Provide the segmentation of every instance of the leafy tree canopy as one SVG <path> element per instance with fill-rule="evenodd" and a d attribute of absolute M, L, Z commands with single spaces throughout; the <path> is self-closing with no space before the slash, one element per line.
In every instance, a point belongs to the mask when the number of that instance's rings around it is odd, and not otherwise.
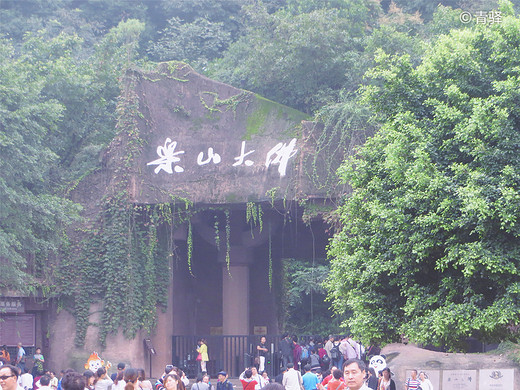
<path fill-rule="evenodd" d="M 340 322 L 338 317 L 331 320 L 332 313 L 325 300 L 326 292 L 322 284 L 331 270 L 326 260 L 317 258 L 313 262 L 309 259 L 284 259 L 283 264 L 285 279 L 283 283 L 284 289 L 284 297 L 283 297 L 286 319 L 285 331 L 289 333 L 300 334 L 321 334 L 321 335 L 342 333 L 344 330 L 340 328 Z"/>
<path fill-rule="evenodd" d="M 190 23 L 184 23 L 179 17 L 174 17 L 168 20 L 168 27 L 164 29 L 161 36 L 157 42 L 151 46 L 149 51 L 151 55 L 162 61 L 178 60 L 189 63 L 195 68 L 199 70 L 204 70 L 208 62 L 218 57 L 224 49 L 228 47 L 231 41 L 231 37 L 230 32 L 225 29 L 224 23 L 220 22 L 212 22 L 205 18 L 198 18 Z"/>
<path fill-rule="evenodd" d="M 63 189 L 64 183 L 87 173 L 97 165 L 99 151 L 113 138 L 115 131 L 115 113 L 116 99 L 119 94 L 118 78 L 133 59 L 142 23 L 134 20 L 128 20 L 111 29 L 92 56 L 84 56 L 82 39 L 76 35 L 44 30 L 27 33 L 16 54 L 13 45 L 7 40 L 0 40 L 0 149 L 2 174 L 0 178 L 0 259 L 5 265 L 0 282 L 0 287 L 16 288 L 23 291 L 42 283 L 52 284 L 57 251 L 66 244 L 65 227 L 78 216 L 78 207 L 64 197 Z"/>
<path fill-rule="evenodd" d="M 404 334 L 414 341 L 458 348 L 457 342 L 471 335 L 488 341 L 519 338 L 513 330 L 520 322 L 520 226 L 518 218 L 520 203 L 520 102 L 519 97 L 520 75 L 520 20 L 513 16 L 503 16 L 503 23 L 457 30 L 440 37 L 415 68 L 407 55 L 392 56 L 380 52 L 377 66 L 366 74 L 373 84 L 364 91 L 365 101 L 377 115 L 383 126 L 340 170 L 341 178 L 352 185 L 353 191 L 339 210 L 344 226 L 334 239 L 329 251 L 332 263 L 331 275 L 326 284 L 336 311 L 340 313 L 352 310 L 353 315 L 347 322 L 353 332 L 367 341 L 392 342 Z"/>
<path fill-rule="evenodd" d="M 283 9 L 271 14 L 263 4 L 248 7 L 244 9 L 248 19 L 246 33 L 229 47 L 222 60 L 215 62 L 208 72 L 210 76 L 239 87 L 251 90 L 276 101 L 310 113 L 325 102 L 340 89 L 346 87 L 356 89 L 361 79 L 363 59 L 362 54 L 366 26 L 376 19 L 371 17 L 377 10 L 370 7 L 370 2 L 363 0 L 329 2 L 342 4 L 346 7 L 322 8 L 309 6 L 318 2 L 299 1 L 304 13 L 294 13 L 301 10 L 294 5 L 288 9 Z"/>
<path fill-rule="evenodd" d="M 54 99 L 46 99 L 43 90 L 45 83 L 33 70 L 35 69 L 14 56 L 14 49 L 6 40 L 0 40 L 0 156 L 0 170 L 2 174 L 0 178 L 0 260 L 2 267 L 1 288 L 11 288 L 26 292 L 35 285 L 33 275 L 42 279 L 53 271 L 53 254 L 63 242 L 64 226 L 76 217 L 79 210 L 68 200 L 51 194 L 49 176 L 50 171 L 58 157 L 45 142 L 50 132 L 55 131 L 63 115 L 64 107 Z"/>
<path fill-rule="evenodd" d="M 160 32 L 157 40 L 149 44 L 148 52 L 152 59 L 162 61 L 176 60 L 188 62 L 192 66 L 199 71 L 204 71 L 209 61 L 219 58 L 232 42 L 237 39 L 241 28 L 240 10 L 243 2 L 236 0 L 227 0 L 223 1 L 211 0 L 200 0 L 188 2 L 177 0 L 159 3 L 167 18 L 166 24 Z"/>

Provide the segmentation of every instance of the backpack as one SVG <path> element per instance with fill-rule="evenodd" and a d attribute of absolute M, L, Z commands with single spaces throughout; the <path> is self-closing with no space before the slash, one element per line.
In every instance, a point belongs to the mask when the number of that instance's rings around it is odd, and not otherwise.
<path fill-rule="evenodd" d="M 305 346 L 303 347 L 302 348 L 301 355 L 301 359 L 308 359 L 310 354 L 310 346 Z"/>
<path fill-rule="evenodd" d="M 338 359 L 340 359 L 341 355 L 341 353 L 339 349 L 339 346 L 334 346 L 330 351 L 331 358 L 335 360 Z"/>
<path fill-rule="evenodd" d="M 359 342 L 360 350 L 360 358 L 361 360 L 366 362 L 367 360 L 367 355 L 365 347 L 360 343 Z"/>
<path fill-rule="evenodd" d="M 330 363 L 330 359 L 328 355 L 326 354 L 320 359 L 320 363 L 325 366 L 325 365 L 329 365 Z"/>

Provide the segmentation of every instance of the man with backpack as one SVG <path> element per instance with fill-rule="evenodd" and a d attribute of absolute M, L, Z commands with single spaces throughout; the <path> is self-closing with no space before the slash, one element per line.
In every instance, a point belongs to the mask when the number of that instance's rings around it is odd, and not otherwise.
<path fill-rule="evenodd" d="M 328 358 L 328 368 L 331 368 L 333 364 L 332 362 L 332 358 L 331 351 L 334 346 L 334 342 L 335 338 L 333 335 L 329 335 L 327 342 L 325 344 L 324 348 L 327 354 Z M 323 356 L 322 358 L 322 363 L 323 361 Z"/>
<path fill-rule="evenodd" d="M 330 367 L 331 365 L 331 361 L 330 357 L 328 353 L 322 344 L 320 344 L 318 353 L 320 366 L 323 371 L 327 371 Z"/>
<path fill-rule="evenodd" d="M 285 368 L 289 362 L 293 362 L 293 344 L 291 339 L 288 334 L 284 334 L 283 339 L 281 340 L 279 345 L 280 351 L 282 358 L 282 364 Z"/>
<path fill-rule="evenodd" d="M 333 346 L 330 351 L 331 364 L 332 366 L 341 367 L 341 365 L 343 361 L 343 356 L 340 350 L 339 345 L 340 345 L 339 341 L 334 341 Z"/>
<path fill-rule="evenodd" d="M 217 383 L 216 390 L 233 390 L 233 384 L 228 380 L 228 376 L 226 371 L 220 371 L 218 374 L 218 379 Z"/>
<path fill-rule="evenodd" d="M 302 367 L 309 363 L 312 347 L 308 344 L 307 345 L 301 346 L 301 352 L 300 357 L 301 365 Z"/>

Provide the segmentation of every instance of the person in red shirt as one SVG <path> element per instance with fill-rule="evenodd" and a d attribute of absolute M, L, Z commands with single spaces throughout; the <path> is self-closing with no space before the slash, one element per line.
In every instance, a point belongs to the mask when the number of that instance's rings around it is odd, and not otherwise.
<path fill-rule="evenodd" d="M 4 345 L 0 348 L 0 358 L 4 358 L 5 359 L 5 363 L 3 364 L 10 364 L 11 360 L 11 358 L 9 352 L 7 351 L 7 347 L 8 346 Z"/>
<path fill-rule="evenodd" d="M 334 377 L 333 374 L 336 369 L 337 371 L 337 367 L 336 366 L 332 366 L 331 369 L 330 374 L 325 377 L 321 383 L 324 386 L 326 386 L 330 380 L 331 381 Z M 342 380 L 343 380 L 342 376 L 341 379 Z"/>
<path fill-rule="evenodd" d="M 293 336 L 293 363 L 296 370 L 299 370 L 301 357 L 302 349 L 302 348 L 298 343 L 298 338 L 297 336 Z"/>
<path fill-rule="evenodd" d="M 254 390 L 256 385 L 259 383 L 255 380 L 251 379 L 252 375 L 252 369 L 248 369 L 240 376 L 240 380 L 242 384 L 243 388 L 243 390 Z"/>
<path fill-rule="evenodd" d="M 329 390 L 344 390 L 346 386 L 343 378 L 343 374 L 341 370 L 337 369 L 336 369 L 332 372 L 333 377 L 327 384 L 326 389 Z"/>

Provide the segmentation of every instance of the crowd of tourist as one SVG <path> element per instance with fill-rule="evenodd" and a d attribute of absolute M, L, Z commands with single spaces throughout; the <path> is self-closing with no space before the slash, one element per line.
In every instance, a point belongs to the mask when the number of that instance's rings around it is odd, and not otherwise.
<path fill-rule="evenodd" d="M 273 380 L 269 379 L 265 372 L 259 373 L 254 365 L 248 368 L 239 376 L 244 390 L 268 390 L 268 385 L 275 383 L 280 385 L 279 390 L 396 390 L 396 384 L 392 377 L 392 373 L 389 367 L 386 367 L 377 374 L 372 367 L 367 367 L 366 362 L 357 358 L 353 358 L 345 361 L 340 369 L 334 366 L 324 372 L 319 368 L 314 371 L 309 364 L 305 365 L 303 374 L 291 363 L 282 368 L 282 372 Z M 405 381 L 405 390 L 434 390 L 431 382 L 423 371 L 418 376 L 416 370 L 412 370 L 411 376 Z"/>
<path fill-rule="evenodd" d="M 282 371 L 271 380 L 266 369 L 266 362 L 269 351 L 265 337 L 261 337 L 256 348 L 256 357 L 253 364 L 242 372 L 239 378 L 244 390 L 397 390 L 390 368 L 386 366 L 378 372 L 372 367 L 367 366 L 367 352 L 363 346 L 348 336 L 330 336 L 324 340 L 311 337 L 300 344 L 296 336 L 284 335 L 278 346 Z M 36 347 L 31 373 L 25 365 L 26 357 L 23 348 L 19 343 L 16 358 L 11 358 L 5 346 L 0 347 L 0 390 L 185 390 L 189 387 L 190 381 L 182 370 L 172 365 L 166 365 L 164 372 L 153 385 L 146 377 L 144 369 L 135 369 L 119 363 L 116 372 L 109 376 L 105 368 L 101 367 L 94 371 L 89 370 L 79 373 L 71 369 L 60 371 L 60 380 L 53 371 L 43 369 L 45 360 L 40 349 Z M 200 372 L 190 390 L 234 390 L 225 371 L 220 371 L 217 376 L 218 380 L 213 385 L 206 369 L 208 358 L 208 348 L 204 339 L 199 339 L 197 347 L 199 355 L 197 359 L 200 363 Z M 414 370 L 405 383 L 405 390 L 434 390 L 431 382 L 425 373 Z M 372 353 L 381 351 L 371 347 L 367 349 Z"/>
<path fill-rule="evenodd" d="M 263 368 L 267 351 L 265 337 L 261 337 L 260 341 L 257 347 L 258 358 L 253 365 L 244 371 L 239 377 L 244 390 L 259 390 L 273 382 L 282 385 L 285 390 L 356 390 L 360 389 L 373 390 L 396 390 L 396 385 L 389 367 L 384 367 L 377 371 L 372 367 L 368 367 L 367 356 L 380 354 L 380 348 L 373 346 L 366 348 L 359 342 L 354 340 L 351 336 L 330 335 L 326 338 L 312 337 L 299 341 L 298 337 L 285 334 L 279 344 L 279 351 L 282 368 L 280 373 L 273 381 L 268 378 Z M 418 375 L 414 369 L 404 385 L 406 390 L 434 390 L 433 386 L 426 373 L 422 372 Z"/>

